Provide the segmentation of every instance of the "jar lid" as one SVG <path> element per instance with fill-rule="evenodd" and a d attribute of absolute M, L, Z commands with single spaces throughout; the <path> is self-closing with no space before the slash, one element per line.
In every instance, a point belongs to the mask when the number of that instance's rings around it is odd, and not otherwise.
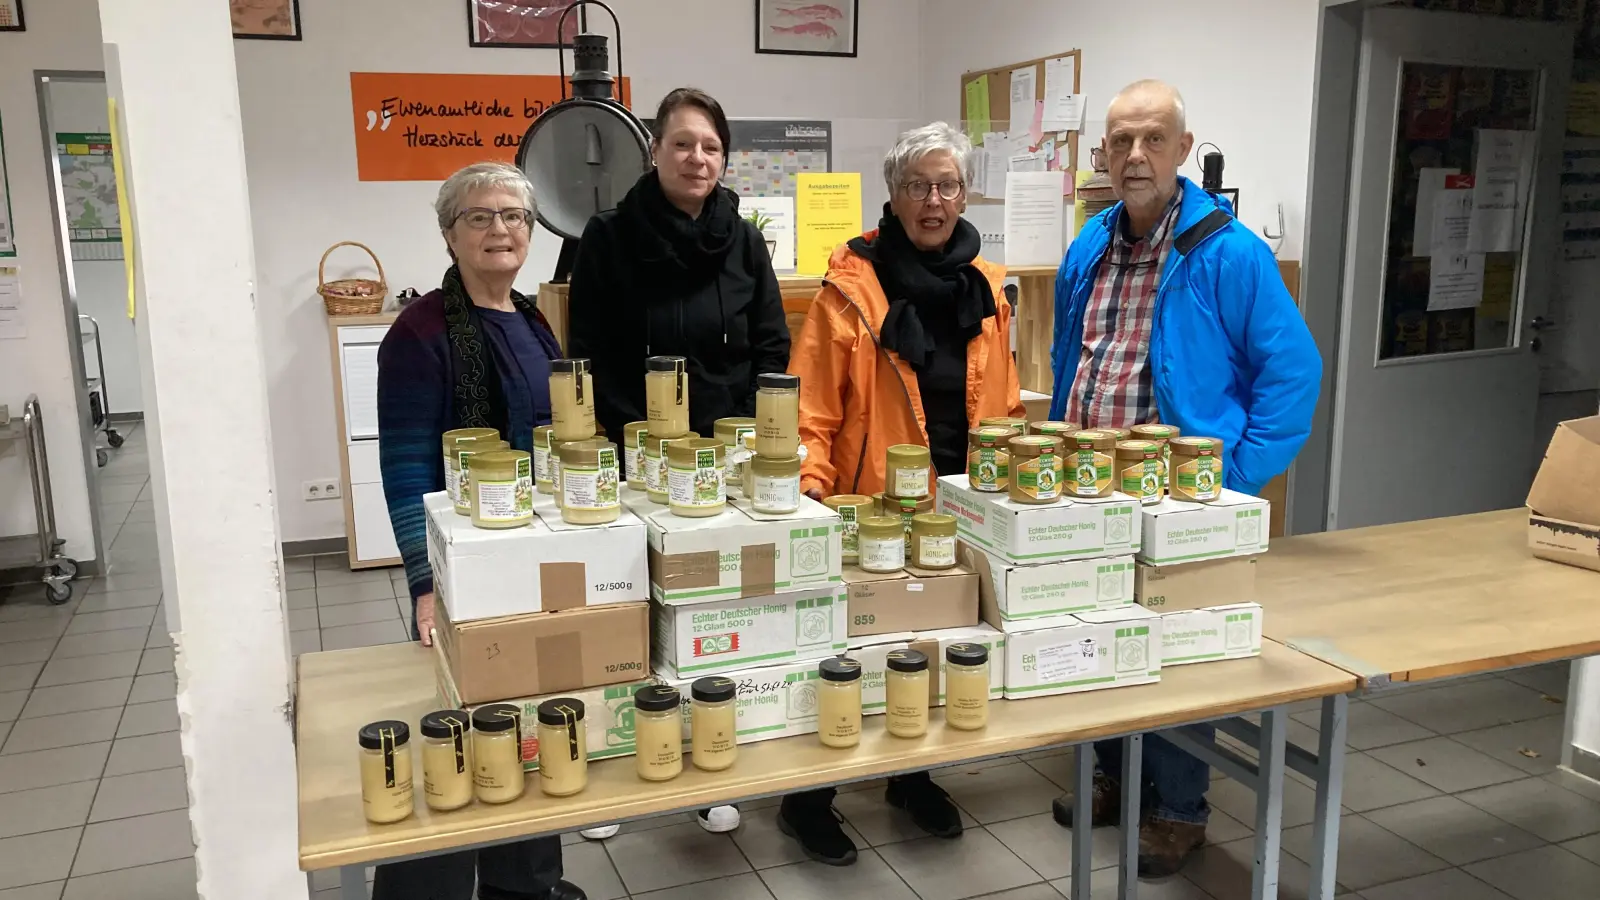
<path fill-rule="evenodd" d="M 376 750 L 382 749 L 385 736 L 389 738 L 394 747 L 406 745 L 409 740 L 409 727 L 405 722 L 396 720 L 382 720 L 365 725 L 358 732 L 358 742 L 362 748 Z"/>
<path fill-rule="evenodd" d="M 929 448 L 920 445 L 910 444 L 898 444 L 890 446 L 887 450 L 887 458 L 891 460 L 899 459 L 905 462 L 916 463 L 927 463 L 930 457 Z"/>
<path fill-rule="evenodd" d="M 1048 435 L 1022 435 L 1011 439 L 1009 445 L 1013 453 L 1026 456 L 1031 455 L 1044 455 L 1054 453 L 1059 451 L 1061 441 L 1059 437 Z"/>
<path fill-rule="evenodd" d="M 720 441 L 714 438 L 678 438 L 663 443 L 663 452 L 671 461 L 694 465 L 696 458 L 696 454 L 701 451 L 713 451 L 720 457 L 725 449 L 725 445 Z"/>
<path fill-rule="evenodd" d="M 1192 455 L 1220 454 L 1223 449 L 1223 443 L 1220 439 L 1198 436 L 1172 437 L 1168 442 L 1174 453 L 1182 451 Z"/>
<path fill-rule="evenodd" d="M 1165 439 L 1169 439 L 1178 436 L 1180 430 L 1175 426 L 1158 423 L 1149 423 L 1132 426 L 1129 430 L 1133 434 Z"/>
<path fill-rule="evenodd" d="M 681 372 L 685 370 L 687 359 L 681 356 L 652 356 L 646 358 L 645 365 L 647 372 Z"/>
<path fill-rule="evenodd" d="M 636 421 L 624 424 L 623 430 L 626 437 L 636 442 L 648 429 L 648 421 Z"/>
<path fill-rule="evenodd" d="M 1036 434 L 1046 434 L 1057 435 L 1070 433 L 1079 430 L 1078 427 L 1066 422 L 1050 420 L 1051 421 L 1036 421 L 1029 424 L 1030 432 Z"/>
<path fill-rule="evenodd" d="M 538 722 L 545 725 L 564 726 L 584 719 L 585 705 L 581 699 L 567 697 L 547 700 L 539 704 L 537 711 Z"/>
<path fill-rule="evenodd" d="M 756 420 L 752 417 L 725 417 L 714 420 L 713 425 L 714 434 L 725 444 L 733 444 L 738 433 L 742 430 L 753 432 L 756 428 Z"/>
<path fill-rule="evenodd" d="M 914 529 L 931 531 L 935 533 L 947 532 L 950 534 L 954 534 L 957 523 L 954 515 L 934 513 L 920 513 L 912 517 L 912 524 Z"/>
<path fill-rule="evenodd" d="M 472 712 L 471 723 L 474 730 L 481 732 L 495 733 L 509 731 L 518 727 L 521 717 L 521 707 L 515 704 L 505 703 L 495 703 L 480 707 Z"/>
<path fill-rule="evenodd" d="M 500 433 L 494 428 L 462 428 L 446 431 L 442 436 L 443 444 L 447 447 L 454 447 L 461 443 L 482 440 L 488 440 L 492 441 L 500 439 Z"/>
<path fill-rule="evenodd" d="M 909 673 L 927 671 L 929 663 L 928 658 L 923 652 L 912 649 L 903 649 L 890 652 L 887 656 L 887 666 L 889 670 Z"/>
<path fill-rule="evenodd" d="M 836 510 L 842 507 L 854 507 L 870 505 L 875 501 L 871 496 L 856 494 L 839 494 L 825 498 L 822 502 L 828 507 Z"/>
<path fill-rule="evenodd" d="M 1011 437 L 1017 436 L 1018 432 L 1009 426 L 980 426 L 969 431 L 969 443 L 975 446 L 988 447 L 1000 446 Z"/>
<path fill-rule="evenodd" d="M 551 360 L 551 372 L 561 374 L 588 374 L 591 369 L 591 361 L 586 358 L 572 358 Z"/>
<path fill-rule="evenodd" d="M 758 388 L 765 388 L 785 390 L 798 390 L 801 381 L 798 376 L 782 373 L 763 373 L 758 375 L 757 382 Z"/>
<path fill-rule="evenodd" d="M 987 417 L 979 420 L 979 426 L 1003 426 L 1016 428 L 1020 432 L 1025 431 L 1028 424 L 1026 418 L 1012 417 Z"/>
<path fill-rule="evenodd" d="M 737 686 L 733 680 L 722 676 L 710 676 L 695 680 L 691 685 L 691 695 L 694 700 L 709 703 L 725 702 L 732 699 L 736 696 Z"/>
<path fill-rule="evenodd" d="M 1069 438 L 1078 448 L 1107 449 L 1113 447 L 1117 439 L 1116 435 L 1110 431 L 1094 429 L 1076 430 Z"/>
<path fill-rule="evenodd" d="M 988 661 L 989 653 L 988 648 L 980 644 L 963 642 L 950 645 L 946 648 L 946 661 L 951 664 L 971 666 L 982 664 Z"/>
<path fill-rule="evenodd" d="M 511 450 L 510 444 L 504 440 L 485 438 L 471 441 L 458 441 L 453 448 L 458 453 L 464 453 L 470 456 L 482 455 L 493 452 Z"/>
<path fill-rule="evenodd" d="M 1151 456 L 1160 454 L 1160 446 L 1153 442 L 1138 440 L 1119 441 L 1115 447 L 1119 453 Z"/>
<path fill-rule="evenodd" d="M 904 536 L 904 526 L 899 516 L 871 516 L 858 521 L 858 533 L 867 537 L 884 538 L 899 536 Z"/>
<path fill-rule="evenodd" d="M 488 470 L 500 468 L 514 468 L 519 461 L 530 459 L 530 454 L 526 451 L 502 449 L 484 452 L 473 453 L 471 464 L 474 471 Z"/>
<path fill-rule="evenodd" d="M 765 457 L 757 455 L 751 458 L 752 471 L 764 475 L 781 475 L 793 474 L 798 475 L 800 468 L 800 460 L 798 456 L 771 457 Z"/>
<path fill-rule="evenodd" d="M 601 466 L 601 452 L 608 450 L 612 451 L 612 462 L 615 463 L 616 445 L 610 441 L 595 439 L 567 442 L 560 446 L 559 455 L 563 466 Z"/>
<path fill-rule="evenodd" d="M 424 737 L 440 739 L 451 739 L 459 732 L 468 732 L 471 728 L 470 716 L 465 710 L 449 709 L 427 713 L 420 721 L 420 732 Z"/>
<path fill-rule="evenodd" d="M 671 437 L 664 437 L 646 432 L 641 434 L 639 438 L 639 447 L 645 448 L 647 456 L 649 449 L 653 447 L 658 455 L 665 455 L 665 446 L 668 442 L 701 437 L 695 432 L 691 431 L 683 435 Z"/>
<path fill-rule="evenodd" d="M 660 712 L 676 709 L 680 706 L 681 698 L 679 691 L 675 688 L 668 685 L 652 684 L 639 688 L 634 695 L 635 709 L 650 712 Z"/>
<path fill-rule="evenodd" d="M 836 682 L 854 682 L 860 679 L 862 672 L 860 663 L 852 658 L 840 656 L 824 659 L 819 665 L 818 670 L 820 677 L 824 680 Z"/>

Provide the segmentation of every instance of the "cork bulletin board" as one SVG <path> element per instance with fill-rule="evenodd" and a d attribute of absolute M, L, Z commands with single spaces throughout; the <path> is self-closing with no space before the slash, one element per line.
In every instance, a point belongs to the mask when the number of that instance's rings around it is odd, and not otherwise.
<path fill-rule="evenodd" d="M 1024 122 L 1013 125 L 1007 118 L 1010 104 L 1010 84 L 1012 71 L 1027 68 L 1034 69 L 1035 100 L 1046 100 L 1046 62 L 1069 58 L 1073 60 L 1073 76 L 1072 93 L 1081 94 L 1082 70 L 1082 50 L 1074 50 L 986 69 L 966 72 L 960 78 L 960 107 L 962 127 L 967 128 L 971 119 L 968 106 L 968 84 L 988 76 L 988 107 L 991 112 L 989 131 L 1017 133 L 1025 133 L 1031 123 Z M 1046 141 L 1055 142 L 1059 169 L 1067 171 L 1070 184 L 1078 167 L 1079 131 L 1044 131 L 1040 146 Z M 1004 201 L 1001 197 L 973 196 L 970 202 L 999 204 Z"/>

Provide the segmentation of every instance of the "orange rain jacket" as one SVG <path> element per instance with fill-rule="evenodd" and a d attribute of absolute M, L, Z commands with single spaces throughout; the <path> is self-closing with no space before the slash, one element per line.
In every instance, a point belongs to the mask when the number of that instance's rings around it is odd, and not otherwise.
<path fill-rule="evenodd" d="M 918 379 L 910 364 L 877 342 L 889 304 L 871 263 L 843 244 L 833 252 L 823 286 L 809 308 L 806 321 L 791 352 L 789 372 L 801 378 L 799 421 L 800 437 L 808 449 L 802 472 L 802 490 L 820 489 L 824 496 L 845 493 L 871 494 L 883 490 L 887 447 L 897 444 L 928 445 Z M 981 334 L 969 342 L 967 358 L 967 419 L 972 427 L 982 418 L 1025 415 L 1009 338 L 1011 311 L 1001 290 L 1005 269 L 979 258 L 973 262 L 988 279 L 995 293 L 997 314 L 984 321 Z M 870 241 L 877 235 L 875 229 L 863 236 Z"/>

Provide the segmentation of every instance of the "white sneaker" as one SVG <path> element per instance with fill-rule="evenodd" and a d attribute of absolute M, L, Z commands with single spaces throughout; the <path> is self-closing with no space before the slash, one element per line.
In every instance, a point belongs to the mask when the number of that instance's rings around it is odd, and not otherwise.
<path fill-rule="evenodd" d="M 620 825 L 614 824 L 579 831 L 581 837 L 588 840 L 601 841 L 608 839 L 616 835 L 619 831 Z"/>
<path fill-rule="evenodd" d="M 703 829 L 711 833 L 723 833 L 733 831 L 739 827 L 741 819 L 737 806 L 719 806 L 708 809 L 701 809 L 698 814 L 696 820 Z"/>

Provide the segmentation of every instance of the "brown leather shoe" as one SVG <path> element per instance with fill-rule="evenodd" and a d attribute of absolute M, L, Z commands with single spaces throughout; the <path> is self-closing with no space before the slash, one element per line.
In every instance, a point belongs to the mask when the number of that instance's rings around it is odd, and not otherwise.
<path fill-rule="evenodd" d="M 1138 874 L 1140 878 L 1160 879 L 1176 874 L 1205 842 L 1205 825 L 1170 821 L 1148 817 L 1140 827 L 1139 839 Z"/>
<path fill-rule="evenodd" d="M 1120 823 L 1121 784 L 1098 771 L 1093 777 L 1091 820 L 1092 827 L 1114 827 Z M 1051 802 L 1053 818 L 1062 827 L 1071 828 L 1074 820 L 1074 803 L 1072 794 L 1065 794 Z"/>

